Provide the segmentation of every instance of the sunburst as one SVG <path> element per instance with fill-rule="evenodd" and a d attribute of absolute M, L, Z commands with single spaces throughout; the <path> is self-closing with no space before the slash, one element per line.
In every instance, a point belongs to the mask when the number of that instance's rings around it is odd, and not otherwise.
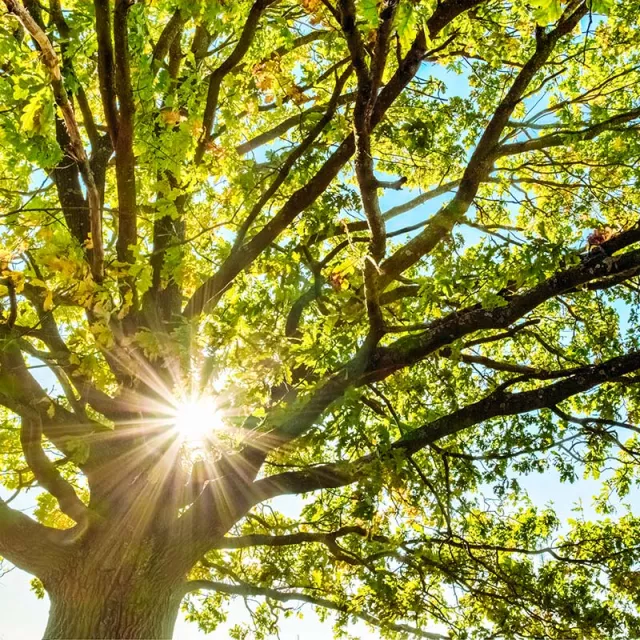
<path fill-rule="evenodd" d="M 172 425 L 179 437 L 185 445 L 193 447 L 200 446 L 216 438 L 216 432 L 220 432 L 225 428 L 222 412 L 215 399 L 211 396 L 191 396 L 175 402 L 172 412 Z"/>

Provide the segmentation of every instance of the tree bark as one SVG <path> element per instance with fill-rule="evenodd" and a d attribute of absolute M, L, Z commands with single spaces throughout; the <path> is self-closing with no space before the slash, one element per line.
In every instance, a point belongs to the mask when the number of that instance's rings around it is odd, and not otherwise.
<path fill-rule="evenodd" d="M 183 592 L 181 588 L 182 576 L 168 575 L 165 564 L 152 553 L 147 553 L 145 561 L 133 563 L 125 561 L 113 562 L 108 558 L 109 551 L 105 550 L 104 557 L 88 562 L 82 559 L 67 568 L 65 574 L 44 583 L 51 601 L 48 623 L 44 635 L 44 640 L 65 639 L 171 639 Z"/>

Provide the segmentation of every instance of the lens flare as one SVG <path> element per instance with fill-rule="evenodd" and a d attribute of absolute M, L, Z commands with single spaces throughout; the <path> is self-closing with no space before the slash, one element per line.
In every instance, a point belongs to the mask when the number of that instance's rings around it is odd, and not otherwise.
<path fill-rule="evenodd" d="M 204 443 L 214 437 L 214 432 L 224 428 L 222 415 L 214 399 L 210 397 L 203 396 L 199 397 L 188 398 L 176 404 L 174 411 L 174 417 L 173 424 L 180 437 L 185 443 L 193 445 Z"/>

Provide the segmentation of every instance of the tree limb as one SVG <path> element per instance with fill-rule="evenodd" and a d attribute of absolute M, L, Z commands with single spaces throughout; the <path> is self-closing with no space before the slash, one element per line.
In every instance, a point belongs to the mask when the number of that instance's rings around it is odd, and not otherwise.
<path fill-rule="evenodd" d="M 89 511 L 76 494 L 73 488 L 60 474 L 53 463 L 46 456 L 42 447 L 42 424 L 39 418 L 23 417 L 20 435 L 21 443 L 27 464 L 34 475 L 39 485 L 57 499 L 61 511 L 67 515 L 79 524 L 86 524 L 89 516 Z"/>
<path fill-rule="evenodd" d="M 61 571 L 68 560 L 68 554 L 64 546 L 64 532 L 41 525 L 19 511 L 11 508 L 0 498 L 0 555 L 24 571 L 43 577 Z"/>
<path fill-rule="evenodd" d="M 417 637 L 433 640 L 446 640 L 447 636 L 423 631 L 405 624 L 399 624 L 384 622 L 365 612 L 354 610 L 347 606 L 336 603 L 328 599 L 299 592 L 281 591 L 270 588 L 254 586 L 246 583 L 238 584 L 232 584 L 207 580 L 196 580 L 186 582 L 184 586 L 184 594 L 195 591 L 209 590 L 227 594 L 241 596 L 245 598 L 252 597 L 262 597 L 280 602 L 300 602 L 344 613 L 366 622 L 372 626 L 403 633 L 408 633 Z"/>
<path fill-rule="evenodd" d="M 78 163 L 87 191 L 88 198 L 93 256 L 92 270 L 94 278 L 98 281 L 102 281 L 103 273 L 104 252 L 102 240 L 101 200 L 96 186 L 92 169 L 85 151 L 73 109 L 64 86 L 57 56 L 46 34 L 18 0 L 3 0 L 9 12 L 15 15 L 27 31 L 37 43 L 42 55 L 42 59 L 49 72 L 55 101 L 62 113 L 69 136 L 70 142 L 70 149 Z"/>
<path fill-rule="evenodd" d="M 115 67 L 114 54 L 111 33 L 111 21 L 110 0 L 94 0 L 95 25 L 98 47 L 98 69 L 99 83 L 106 124 L 111 140 L 113 149 L 116 145 L 118 134 L 118 112 L 116 100 L 115 77 Z"/>
<path fill-rule="evenodd" d="M 186 22 L 186 19 L 178 7 L 174 12 L 162 31 L 153 49 L 152 58 L 152 64 L 157 68 L 164 59 L 169 51 L 171 45 L 178 34 Z"/>
<path fill-rule="evenodd" d="M 392 444 L 389 450 L 401 452 L 406 455 L 411 455 L 441 439 L 496 417 L 521 414 L 540 409 L 553 407 L 572 396 L 616 379 L 625 374 L 636 371 L 640 368 L 640 352 L 636 352 L 614 358 L 597 365 L 592 365 L 586 372 L 540 388 L 517 393 L 508 393 L 500 390 L 492 393 L 481 400 L 414 430 Z M 326 488 L 336 488 L 356 482 L 368 474 L 370 466 L 380 459 L 380 454 L 373 453 L 351 462 L 325 464 L 310 469 L 282 473 L 259 480 L 253 484 L 254 496 L 253 505 L 280 495 L 299 494 Z"/>
<path fill-rule="evenodd" d="M 222 82 L 227 74 L 242 60 L 252 42 L 261 17 L 265 10 L 277 0 L 256 0 L 252 6 L 245 22 L 243 30 L 239 40 L 231 54 L 210 74 L 206 103 L 203 116 L 203 123 L 202 134 L 195 153 L 195 163 L 200 165 L 210 140 L 217 107 L 219 94 Z"/>
<path fill-rule="evenodd" d="M 130 69 L 127 18 L 132 0 L 115 0 L 114 21 L 115 88 L 119 106 L 118 132 L 115 145 L 116 171 L 116 179 L 118 198 L 118 234 L 116 244 L 118 260 L 122 262 L 133 262 L 132 248 L 137 244 L 137 221 L 136 198 L 135 161 L 133 149 L 135 108 Z"/>
<path fill-rule="evenodd" d="M 535 52 L 519 72 L 504 98 L 499 103 L 478 142 L 465 170 L 454 198 L 434 216 L 424 230 L 400 248 L 381 265 L 381 288 L 385 287 L 395 278 L 431 251 L 451 230 L 464 216 L 476 195 L 480 184 L 489 174 L 493 166 L 493 153 L 510 118 L 531 82 L 550 57 L 558 40 L 570 33 L 579 21 L 588 11 L 586 3 L 581 3 L 578 8 L 560 21 L 554 30 L 547 34 L 538 28 Z"/>
<path fill-rule="evenodd" d="M 297 216 L 314 202 L 336 176 L 355 151 L 354 135 L 349 135 L 310 181 L 294 193 L 275 216 L 245 246 L 242 253 L 231 260 L 226 260 L 220 267 L 218 271 L 197 288 L 183 310 L 183 315 L 188 318 L 193 318 L 217 303 L 222 294 L 237 275 L 251 263 Z M 424 31 L 419 31 L 410 49 L 401 64 L 380 93 L 375 104 L 371 122 L 373 128 L 380 122 L 391 105 L 415 75 L 426 52 L 426 39 Z M 426 23 L 431 38 L 435 38 L 443 27 L 462 13 L 479 4 L 481 0 L 447 0 L 438 5 L 435 11 Z"/>

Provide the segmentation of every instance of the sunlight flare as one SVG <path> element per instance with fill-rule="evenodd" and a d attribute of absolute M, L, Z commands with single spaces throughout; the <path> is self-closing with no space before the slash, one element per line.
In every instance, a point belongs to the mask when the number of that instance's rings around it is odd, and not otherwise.
<path fill-rule="evenodd" d="M 221 412 L 214 399 L 208 396 L 190 397 L 176 404 L 174 412 L 174 426 L 182 440 L 186 443 L 194 445 L 205 442 L 213 437 L 215 431 L 221 430 L 224 426 Z"/>

